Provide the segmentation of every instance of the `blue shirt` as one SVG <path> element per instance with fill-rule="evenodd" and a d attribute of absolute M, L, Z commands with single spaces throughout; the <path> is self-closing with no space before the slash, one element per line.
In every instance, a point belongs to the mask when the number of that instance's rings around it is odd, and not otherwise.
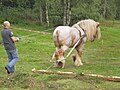
<path fill-rule="evenodd" d="M 5 49 L 8 50 L 15 50 L 16 48 L 15 44 L 12 40 L 11 38 L 13 35 L 13 33 L 10 29 L 4 28 L 1 32 L 2 37 Z"/>

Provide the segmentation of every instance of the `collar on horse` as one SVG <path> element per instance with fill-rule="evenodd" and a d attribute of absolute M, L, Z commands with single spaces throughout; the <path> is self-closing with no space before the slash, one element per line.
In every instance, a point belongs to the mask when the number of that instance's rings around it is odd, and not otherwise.
<path fill-rule="evenodd" d="M 79 32 L 80 37 L 81 39 L 85 37 L 87 37 L 86 30 L 79 25 L 79 27 L 83 30 L 84 34 L 82 36 L 80 30 L 79 29 L 75 27 Z"/>

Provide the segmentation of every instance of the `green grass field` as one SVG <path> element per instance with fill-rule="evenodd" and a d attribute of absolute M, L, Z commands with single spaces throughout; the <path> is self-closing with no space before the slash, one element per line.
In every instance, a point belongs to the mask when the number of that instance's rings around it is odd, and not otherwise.
<path fill-rule="evenodd" d="M 52 34 L 53 30 L 49 31 L 50 32 L 43 33 L 44 32 L 45 28 L 37 26 L 20 26 L 16 25 L 12 27 L 12 28 L 14 32 L 14 35 L 19 36 L 24 38 L 21 41 L 17 42 L 16 45 L 19 51 L 19 60 L 16 65 L 16 69 L 15 73 L 11 75 L 7 75 L 7 74 L 4 68 L 7 64 L 8 62 L 6 53 L 4 49 L 3 45 L 0 45 L 0 90 L 120 90 L 120 82 L 104 81 L 106 80 L 96 78 L 94 77 L 81 76 L 77 77 L 72 77 L 65 75 L 50 75 L 46 74 L 34 73 L 31 71 L 33 68 L 40 69 L 49 69 L 47 68 L 53 64 L 48 61 L 50 60 L 55 49 L 52 37 Z M 86 44 L 83 50 L 83 64 L 85 65 L 78 67 L 74 66 L 71 56 L 66 60 L 66 65 L 64 69 L 56 68 L 51 68 L 48 70 L 55 71 L 63 71 L 80 73 L 82 72 L 86 73 L 99 74 L 107 76 L 119 76 L 120 78 L 120 28 L 118 27 L 107 27 L 101 26 L 101 29 L 102 37 L 100 41 L 90 42 L 86 42 Z M 42 33 L 36 34 L 33 34 L 36 32 L 33 32 L 23 31 L 27 29 L 39 31 L 41 31 Z M 67 54 L 70 49 L 65 53 Z M 0 26 L 0 29 L 2 29 L 2 26 Z M 1 40 L 1 35 L 0 38 Z"/>

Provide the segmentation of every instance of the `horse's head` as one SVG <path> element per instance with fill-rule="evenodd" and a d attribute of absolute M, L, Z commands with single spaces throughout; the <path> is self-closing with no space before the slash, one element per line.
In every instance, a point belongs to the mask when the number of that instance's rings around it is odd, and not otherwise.
<path fill-rule="evenodd" d="M 94 20 L 90 19 L 85 19 L 87 20 L 82 20 L 77 23 L 80 27 L 81 28 L 82 27 L 84 29 L 87 36 L 88 40 L 93 41 L 96 39 L 100 39 L 101 37 L 100 27 L 98 26 L 100 26 L 99 22 L 95 22 Z"/>
<path fill-rule="evenodd" d="M 57 61 L 56 63 L 57 65 L 55 66 L 62 68 L 64 68 L 65 64 L 64 55 L 64 53 L 62 49 L 57 49 L 55 53 L 55 57 Z"/>
<path fill-rule="evenodd" d="M 100 26 L 99 22 L 95 22 L 94 25 L 95 23 L 94 29 L 93 27 L 94 30 L 91 29 L 91 32 L 93 31 L 93 33 L 91 33 L 91 37 L 91 39 L 90 37 L 91 42 L 95 40 L 96 39 L 100 39 L 101 38 L 100 27 L 98 26 Z"/>

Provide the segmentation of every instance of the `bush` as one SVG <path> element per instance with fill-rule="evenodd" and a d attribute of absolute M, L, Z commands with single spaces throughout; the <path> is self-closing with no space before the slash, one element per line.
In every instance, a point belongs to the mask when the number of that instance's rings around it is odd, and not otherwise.
<path fill-rule="evenodd" d="M 50 19 L 51 22 L 50 23 L 51 25 L 49 26 L 58 26 L 63 25 L 63 19 L 59 16 L 51 16 Z"/>

